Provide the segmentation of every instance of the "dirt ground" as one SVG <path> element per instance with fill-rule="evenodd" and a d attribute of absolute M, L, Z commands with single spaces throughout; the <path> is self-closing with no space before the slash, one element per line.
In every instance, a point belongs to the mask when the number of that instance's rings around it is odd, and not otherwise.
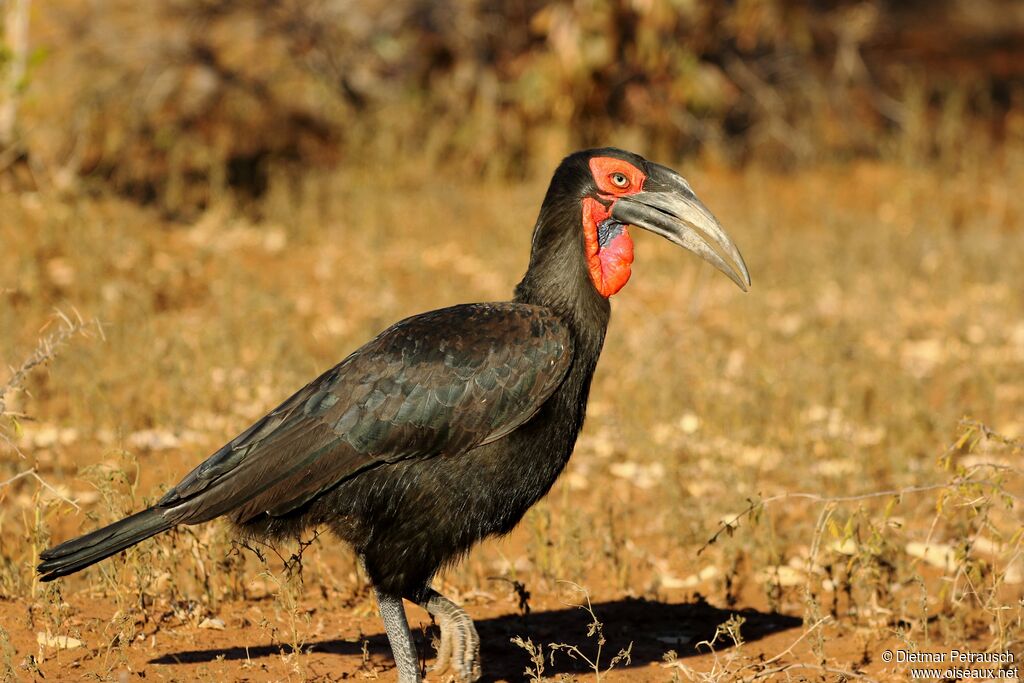
<path fill-rule="evenodd" d="M 170 623 L 169 613 L 155 615 L 156 623 L 137 624 L 139 641 L 122 653 L 113 653 L 103 638 L 117 606 L 106 600 L 84 600 L 67 623 L 82 633 L 85 645 L 53 654 L 40 668 L 61 678 L 132 680 L 138 678 L 173 681 L 396 680 L 389 649 L 378 618 L 369 612 L 369 602 L 351 607 L 334 601 L 313 601 L 303 604 L 314 624 L 298 658 L 287 645 L 273 642 L 257 624 L 272 611 L 264 601 L 244 601 L 222 605 L 223 630 Z M 606 625 L 605 659 L 631 644 L 631 659 L 600 678 L 611 681 L 670 681 L 674 665 L 663 660 L 670 648 L 681 654 L 678 661 L 698 671 L 711 671 L 715 665 L 714 656 L 694 654 L 693 645 L 714 636 L 716 626 L 738 613 L 744 618 L 745 655 L 754 661 L 767 659 L 791 647 L 802 631 L 800 618 L 746 607 L 734 610 L 718 608 L 693 596 L 682 602 L 653 602 L 629 596 L 593 604 L 594 611 Z M 589 616 L 577 607 L 541 599 L 525 617 L 511 600 L 481 594 L 467 602 L 481 634 L 485 681 L 520 681 L 530 661 L 525 652 L 509 642 L 516 635 L 541 643 L 565 643 L 578 646 L 588 658 L 597 654 L 595 641 L 586 637 Z M 0 618 L 15 635 L 10 641 L 19 653 L 37 649 L 31 606 L 17 601 L 0 605 Z M 880 662 L 864 663 L 865 653 L 851 642 L 828 650 L 830 655 L 850 668 L 877 675 L 886 672 Z M 584 661 L 562 653 L 546 669 L 547 675 L 571 674 L 579 680 L 595 680 Z M 427 665 L 434 660 L 429 638 L 437 634 L 424 612 L 409 606 L 421 653 L 427 653 Z M 791 657 L 778 660 L 790 665 L 808 653 L 797 644 Z M 427 681 L 445 680 L 444 676 L 428 675 Z"/>

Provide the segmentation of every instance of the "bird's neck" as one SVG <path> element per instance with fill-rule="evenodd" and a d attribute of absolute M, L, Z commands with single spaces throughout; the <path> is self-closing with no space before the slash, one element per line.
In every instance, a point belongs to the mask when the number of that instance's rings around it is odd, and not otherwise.
<path fill-rule="evenodd" d="M 547 307 L 558 314 L 573 331 L 577 358 L 588 360 L 591 368 L 595 365 L 603 344 L 610 316 L 610 301 L 598 292 L 590 279 L 585 258 L 582 232 L 578 222 L 571 224 L 574 212 L 550 207 L 546 203 L 535 229 L 529 267 L 515 291 L 514 301 Z M 577 208 L 575 216 L 580 216 Z"/>

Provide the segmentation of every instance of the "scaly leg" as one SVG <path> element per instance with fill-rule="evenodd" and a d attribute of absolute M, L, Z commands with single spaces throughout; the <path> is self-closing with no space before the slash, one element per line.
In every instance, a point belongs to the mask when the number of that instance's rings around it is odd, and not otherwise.
<path fill-rule="evenodd" d="M 460 683 L 473 683 L 481 677 L 480 648 L 480 640 L 472 621 L 466 612 L 452 601 L 431 589 L 427 589 L 419 604 L 436 619 L 441 631 L 441 642 L 439 647 L 437 661 L 431 670 L 441 672 L 453 667 L 456 679 Z"/>
<path fill-rule="evenodd" d="M 380 614 L 384 624 L 398 672 L 398 683 L 421 683 L 417 653 L 407 620 L 401 597 L 386 594 L 375 589 Z"/>

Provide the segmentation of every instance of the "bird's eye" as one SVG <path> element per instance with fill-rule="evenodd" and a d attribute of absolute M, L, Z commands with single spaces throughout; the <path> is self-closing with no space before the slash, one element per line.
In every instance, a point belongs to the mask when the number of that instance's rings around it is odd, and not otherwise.
<path fill-rule="evenodd" d="M 617 172 L 610 174 L 609 179 L 611 180 L 612 184 L 621 189 L 625 189 L 629 186 L 630 182 L 626 175 L 620 172 Z"/>

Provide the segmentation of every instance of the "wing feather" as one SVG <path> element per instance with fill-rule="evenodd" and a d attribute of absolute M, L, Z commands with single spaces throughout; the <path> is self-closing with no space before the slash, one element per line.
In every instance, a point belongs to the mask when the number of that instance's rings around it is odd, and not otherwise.
<path fill-rule="evenodd" d="M 463 305 L 422 314 L 399 322 L 299 391 L 207 459 L 164 496 L 157 505 L 173 508 L 177 522 L 195 523 L 228 513 L 240 523 L 259 514 L 283 515 L 303 505 L 323 491 L 371 467 L 402 459 L 454 455 L 502 438 L 534 416 L 564 378 L 572 357 L 572 341 L 566 325 L 548 309 L 522 304 L 500 303 Z"/>

